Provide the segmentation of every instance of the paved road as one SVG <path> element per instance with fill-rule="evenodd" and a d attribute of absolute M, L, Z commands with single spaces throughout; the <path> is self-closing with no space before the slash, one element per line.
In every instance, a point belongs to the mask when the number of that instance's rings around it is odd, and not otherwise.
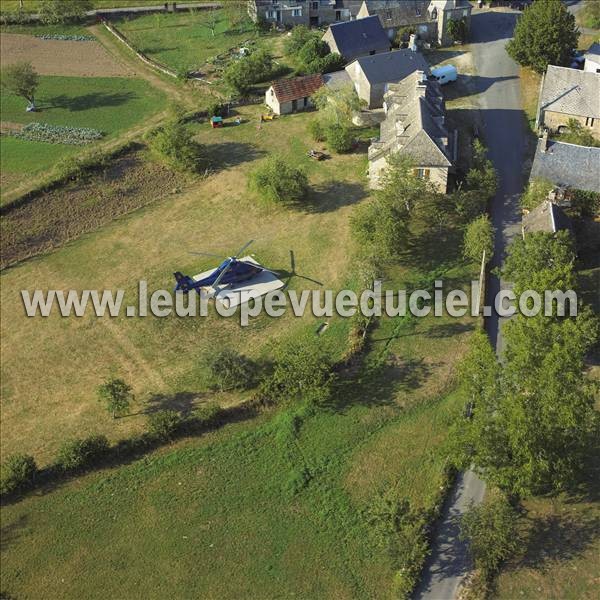
<path fill-rule="evenodd" d="M 485 141 L 499 177 L 498 191 L 491 208 L 491 218 L 496 229 L 495 250 L 492 266 L 500 265 L 507 246 L 520 229 L 519 196 L 523 187 L 523 158 L 526 145 L 525 123 L 520 103 L 520 89 L 517 66 L 505 53 L 505 45 L 512 34 L 518 12 L 475 11 L 473 14 L 472 24 L 473 52 L 481 94 L 480 103 Z M 485 493 L 485 485 L 471 470 L 459 475 L 451 496 L 447 500 L 434 542 L 431 556 L 425 568 L 422 580 L 414 595 L 418 600 L 453 600 L 460 585 L 471 566 L 465 544 L 458 539 L 461 517 L 471 504 L 481 502 Z M 502 322 L 494 311 L 486 320 L 486 328 L 497 353 L 501 354 L 504 346 L 501 332 Z M 493 305 L 490 301 L 501 288 L 505 289 L 507 284 L 492 276 L 488 284 L 487 305 Z"/>

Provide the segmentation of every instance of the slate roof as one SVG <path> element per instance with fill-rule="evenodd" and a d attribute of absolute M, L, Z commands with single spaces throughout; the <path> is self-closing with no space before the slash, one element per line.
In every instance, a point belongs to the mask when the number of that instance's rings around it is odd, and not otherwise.
<path fill-rule="evenodd" d="M 351 58 L 363 54 L 368 54 L 372 51 L 382 52 L 390 48 L 390 41 L 381 25 L 379 18 L 375 16 L 343 22 L 330 25 L 330 30 L 336 44 L 339 52 L 342 56 Z"/>
<path fill-rule="evenodd" d="M 398 82 L 417 70 L 422 70 L 429 74 L 429 67 L 422 55 L 418 52 L 414 52 L 408 49 L 403 49 L 369 56 L 361 57 L 350 63 L 358 62 L 367 79 L 371 85 L 381 83 L 394 82 Z M 352 70 L 348 64 L 347 69 L 350 74 Z"/>
<path fill-rule="evenodd" d="M 571 229 L 571 224 L 569 219 L 562 209 L 548 200 L 544 200 L 541 204 L 522 217 L 522 227 L 523 235 L 535 232 L 546 232 L 555 233 L 560 230 Z"/>
<path fill-rule="evenodd" d="M 287 79 L 283 79 L 273 82 L 272 87 L 279 102 L 286 102 L 312 96 L 311 95 L 316 91 L 324 84 L 323 76 L 318 74 L 304 76 Z"/>
<path fill-rule="evenodd" d="M 594 191 L 600 193 L 600 148 L 580 146 L 561 142 L 549 141 L 546 152 L 542 152 L 544 141 L 540 138 L 531 170 L 530 179 L 537 178 L 544 178 L 559 186 L 583 190 Z"/>
<path fill-rule="evenodd" d="M 545 111 L 551 111 L 571 115 L 586 117 L 600 118 L 600 74 L 559 66 L 549 65 L 543 83 L 540 99 L 540 110 Z"/>
<path fill-rule="evenodd" d="M 586 52 L 584 55 L 585 58 L 589 58 L 595 61 L 599 61 L 600 59 L 600 43 L 596 42 L 594 42 Z"/>
<path fill-rule="evenodd" d="M 422 71 L 411 74 L 398 84 L 391 85 L 384 98 L 387 106 L 386 118 L 381 124 L 379 142 L 375 142 L 369 150 L 369 160 L 375 159 L 382 154 L 401 152 L 410 156 L 416 165 L 434 167 L 450 167 L 451 163 L 446 146 L 448 142 L 448 133 L 444 123 L 445 115 L 443 99 L 438 82 L 426 80 Z"/>
<path fill-rule="evenodd" d="M 386 0 L 367 0 L 366 5 L 369 15 L 378 16 L 384 28 L 393 28 L 422 23 L 429 19 L 428 12 L 430 0 L 404 0 L 401 2 Z"/>
<path fill-rule="evenodd" d="M 323 78 L 326 85 L 333 89 L 338 89 L 353 85 L 352 81 L 349 75 L 346 70 L 342 69 L 343 70 L 323 74 Z"/>

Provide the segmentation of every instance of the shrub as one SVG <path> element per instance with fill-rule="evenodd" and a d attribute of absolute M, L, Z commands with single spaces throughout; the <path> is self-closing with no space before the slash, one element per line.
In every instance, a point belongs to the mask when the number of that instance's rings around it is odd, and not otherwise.
<path fill-rule="evenodd" d="M 284 44 L 284 50 L 287 55 L 292 56 L 296 56 L 307 42 L 312 39 L 320 40 L 320 34 L 304 25 L 300 25 L 293 28 L 290 33 L 286 38 Z"/>
<path fill-rule="evenodd" d="M 192 418 L 197 424 L 204 425 L 214 424 L 223 414 L 221 407 L 215 402 L 211 402 L 197 408 L 193 411 Z"/>
<path fill-rule="evenodd" d="M 225 108 L 222 103 L 214 102 L 209 105 L 207 109 L 207 114 L 209 118 L 215 116 L 225 116 Z"/>
<path fill-rule="evenodd" d="M 171 122 L 152 131 L 146 138 L 149 147 L 152 154 L 159 160 L 176 170 L 191 172 L 198 172 L 201 168 L 203 164 L 202 150 L 200 145 L 193 140 L 192 133 L 182 124 L 178 122 Z"/>
<path fill-rule="evenodd" d="M 559 133 L 558 139 L 564 142 L 583 146 L 596 147 L 600 147 L 600 142 L 594 137 L 590 131 L 583 126 L 580 122 L 572 118 L 567 121 L 567 130 L 560 134 Z"/>
<path fill-rule="evenodd" d="M 309 133 L 313 139 L 318 142 L 323 142 L 326 138 L 324 129 L 319 119 L 315 118 L 308 123 L 308 129 Z"/>
<path fill-rule="evenodd" d="M 54 171 L 57 180 L 79 180 L 84 178 L 94 171 L 106 167 L 109 163 L 111 155 L 102 153 L 97 151 L 83 154 L 79 156 L 68 156 L 61 159 L 55 164 Z"/>
<path fill-rule="evenodd" d="M 37 472 L 37 467 L 33 456 L 22 454 L 10 455 L 3 465 L 0 480 L 0 494 L 9 494 L 27 489 L 32 484 Z"/>
<path fill-rule="evenodd" d="M 133 398 L 132 389 L 124 380 L 116 378 L 108 380 L 97 389 L 98 398 L 101 402 L 105 403 L 107 411 L 112 414 L 113 418 L 125 414 L 128 409 Z"/>
<path fill-rule="evenodd" d="M 551 181 L 541 178 L 531 179 L 524 193 L 521 198 L 521 207 L 524 209 L 531 210 L 537 207 L 547 198 L 548 194 L 555 186 Z"/>
<path fill-rule="evenodd" d="M 468 38 L 468 28 L 467 21 L 465 17 L 459 19 L 451 19 L 448 23 L 448 32 L 450 36 L 454 42 L 465 43 Z"/>
<path fill-rule="evenodd" d="M 102 435 L 92 435 L 83 439 L 78 438 L 66 442 L 61 446 L 56 463 L 59 468 L 64 471 L 77 471 L 93 465 L 106 456 L 110 448 L 109 443 L 106 437 Z"/>
<path fill-rule="evenodd" d="M 308 190 L 308 179 L 304 172 L 277 157 L 271 157 L 262 162 L 250 175 L 249 184 L 250 188 L 257 193 L 265 200 L 275 202 L 298 202 L 306 197 Z"/>
<path fill-rule="evenodd" d="M 481 215 L 474 220 L 467 226 L 464 237 L 463 248 L 463 253 L 465 257 L 475 262 L 480 262 L 484 251 L 485 251 L 486 263 L 491 259 L 493 251 L 493 247 L 494 229 L 487 215 Z"/>
<path fill-rule="evenodd" d="M 497 570 L 503 561 L 510 557 L 519 546 L 516 527 L 517 515 L 515 511 L 503 496 L 496 495 L 479 506 L 471 508 L 463 517 L 461 525 L 461 538 L 469 541 L 470 551 L 473 557 L 476 568 L 480 569 L 485 579 L 489 579 Z"/>
<path fill-rule="evenodd" d="M 247 56 L 238 59 L 234 61 L 227 67 L 223 73 L 223 80 L 232 91 L 241 95 L 247 94 L 253 84 L 268 80 L 273 74 L 273 62 L 272 57 L 266 50 L 259 50 Z"/>
<path fill-rule="evenodd" d="M 346 153 L 352 150 L 354 143 L 354 137 L 352 128 L 344 124 L 331 123 L 325 127 L 325 135 L 328 147 L 333 151 L 339 153 Z"/>
<path fill-rule="evenodd" d="M 255 365 L 245 356 L 232 349 L 225 348 L 209 355 L 207 359 L 207 364 L 213 385 L 221 390 L 234 389 L 247 389 L 253 385 L 255 377 Z"/>
<path fill-rule="evenodd" d="M 39 7 L 39 17 L 41 22 L 47 24 L 56 24 L 81 21 L 85 16 L 86 11 L 91 10 L 93 7 L 91 0 L 78 0 L 75 2 L 72 0 L 42 0 Z"/>
<path fill-rule="evenodd" d="M 148 431 L 152 437 L 161 441 L 166 441 L 171 440 L 182 422 L 182 419 L 179 413 L 173 410 L 162 410 L 149 415 L 148 420 Z"/>

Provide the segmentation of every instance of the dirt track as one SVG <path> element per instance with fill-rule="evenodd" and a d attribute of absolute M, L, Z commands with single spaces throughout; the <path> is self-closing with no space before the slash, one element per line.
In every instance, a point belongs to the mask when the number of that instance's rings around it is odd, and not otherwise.
<path fill-rule="evenodd" d="M 43 75 L 85 76 L 92 77 L 102 77 L 130 76 L 134 74 L 132 70 L 109 54 L 98 42 L 88 41 L 69 41 L 45 40 L 28 35 L 2 33 L 0 37 L 1 50 L 0 54 L 2 67 L 8 64 L 25 61 L 31 62 L 36 70 Z"/>

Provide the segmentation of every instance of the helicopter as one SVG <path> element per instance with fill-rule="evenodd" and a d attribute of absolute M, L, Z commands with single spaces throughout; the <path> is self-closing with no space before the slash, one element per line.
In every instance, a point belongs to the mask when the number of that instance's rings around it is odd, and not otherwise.
<path fill-rule="evenodd" d="M 240 259 L 237 257 L 256 240 L 250 240 L 240 248 L 235 255 L 225 258 L 218 267 L 207 275 L 197 280 L 178 271 L 174 273 L 176 284 L 174 291 L 186 294 L 194 290 L 200 295 L 203 288 L 211 288 L 215 291 L 219 285 L 232 287 L 252 279 L 264 272 L 270 273 L 277 277 L 287 277 L 286 288 L 292 276 L 297 276 L 322 286 L 322 283 L 313 279 L 296 273 L 294 254 L 290 249 L 291 271 L 275 271 L 264 267 L 253 261 Z M 194 255 L 222 258 L 221 256 L 204 252 L 189 252 Z"/>

